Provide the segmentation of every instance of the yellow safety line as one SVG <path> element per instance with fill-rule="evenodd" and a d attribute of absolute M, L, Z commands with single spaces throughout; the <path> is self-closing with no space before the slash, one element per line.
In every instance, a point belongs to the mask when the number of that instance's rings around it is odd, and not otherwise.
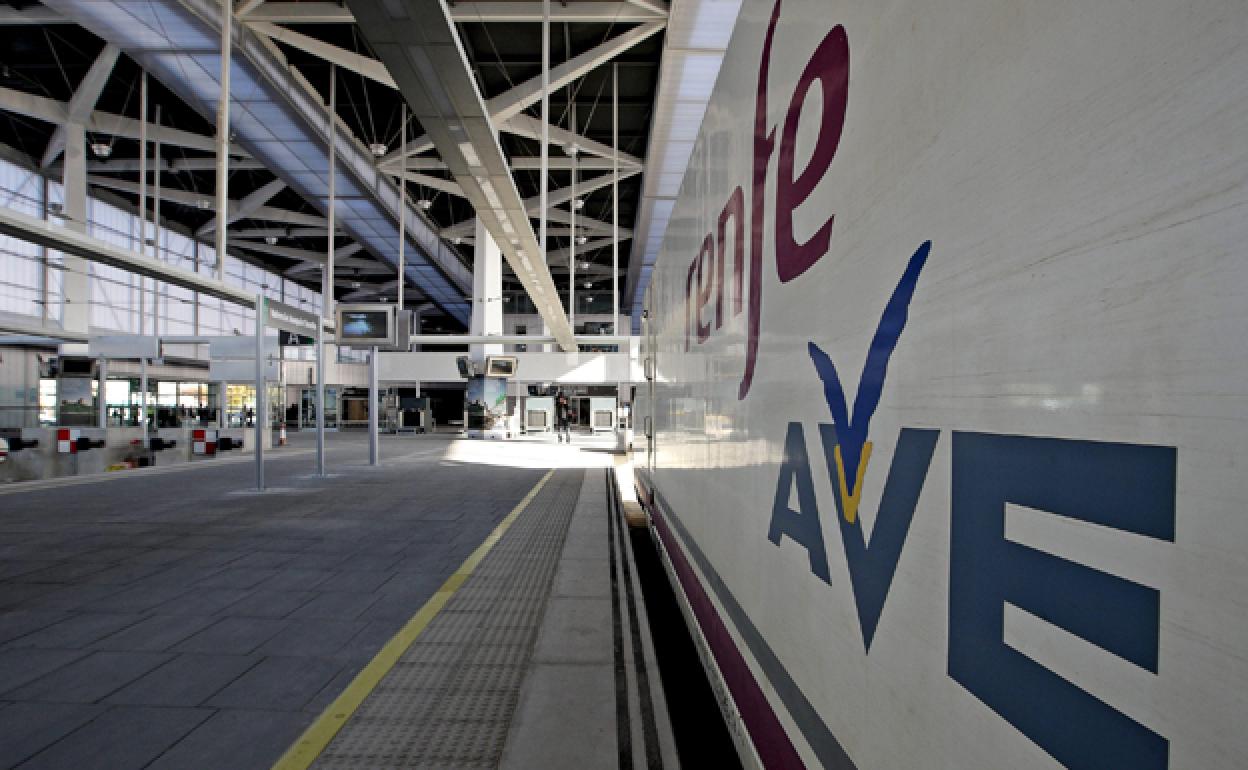
<path fill-rule="evenodd" d="M 391 638 L 346 688 L 273 766 L 273 770 L 306 770 L 319 756 L 342 727 L 467 579 L 554 474 L 553 469 L 546 473 L 532 489 L 498 525 L 395 636 Z"/>

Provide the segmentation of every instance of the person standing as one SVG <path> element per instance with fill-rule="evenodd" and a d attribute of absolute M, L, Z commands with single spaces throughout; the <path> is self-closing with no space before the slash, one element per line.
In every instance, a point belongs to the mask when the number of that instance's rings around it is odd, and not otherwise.
<path fill-rule="evenodd" d="M 557 396 L 555 409 L 556 415 L 556 432 L 560 443 L 566 441 L 570 444 L 570 430 L 571 410 L 566 396 L 561 391 Z"/>

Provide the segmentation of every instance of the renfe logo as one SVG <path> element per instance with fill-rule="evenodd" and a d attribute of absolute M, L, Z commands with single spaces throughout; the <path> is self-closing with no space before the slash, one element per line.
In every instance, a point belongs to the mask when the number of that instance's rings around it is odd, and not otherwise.
<path fill-rule="evenodd" d="M 775 195 L 775 241 L 776 271 L 782 284 L 799 277 L 827 253 L 834 219 L 832 213 L 806 242 L 798 242 L 794 237 L 793 212 L 809 197 L 828 170 L 839 145 L 846 112 L 849 76 L 849 46 L 844 27 L 837 25 L 824 37 L 799 77 L 786 111 L 780 144 Z M 714 328 L 721 329 L 724 318 L 724 284 L 729 227 L 732 223 L 732 315 L 739 315 L 744 305 L 744 196 L 740 185 L 733 190 L 719 214 L 716 233 L 708 233 L 689 267 L 685 293 L 685 350 L 689 351 L 691 336 L 701 345 L 712 334 L 709 307 L 714 299 Z M 757 359 L 761 312 L 766 180 L 775 145 L 775 126 L 767 123 L 768 79 L 774 33 L 782 5 L 777 0 L 765 35 L 756 100 L 750 226 L 749 294 L 746 361 L 737 399 L 745 399 L 750 389 Z M 805 168 L 794 177 L 796 139 L 800 116 L 808 93 L 817 81 L 821 89 L 822 114 L 814 151 Z"/>
<path fill-rule="evenodd" d="M 952 435 L 952 481 L 947 665 L 950 677 L 1068 768 L 1167 768 L 1169 741 L 1006 643 L 1006 603 L 1069 632 L 1149 672 L 1157 673 L 1159 650 L 1159 591 L 1016 542 L 1005 535 L 1008 504 L 1166 541 L 1175 540 L 1176 454 L 1174 448 L 954 431 Z M 863 481 L 873 452 L 868 427 L 881 399 L 889 363 L 904 331 L 932 243 L 924 242 L 909 259 L 876 327 L 850 411 L 844 385 L 832 356 L 812 340 L 807 347 L 833 422 L 817 426 L 858 617 L 865 653 L 869 653 L 940 436 L 940 429 L 901 428 L 868 540 L 859 517 Z M 836 26 L 825 36 L 798 79 L 781 131 L 775 195 L 775 264 L 781 284 L 799 277 L 828 252 L 834 218 L 831 214 L 807 242 L 796 241 L 792 216 L 826 174 L 839 145 L 846 116 L 850 48 L 844 27 Z M 741 187 L 735 188 L 721 210 L 716 233 L 707 234 L 689 269 L 685 295 L 686 346 L 704 343 L 723 324 L 729 239 L 732 244 L 732 315 L 743 311 L 745 203 Z M 803 424 L 788 423 L 767 537 L 778 546 L 786 536 L 806 551 L 811 572 L 827 584 L 833 583 Z M 748 396 L 758 353 L 766 179 L 775 146 L 775 128 L 767 119 L 767 90 L 773 40 L 782 2 L 777 0 L 765 34 L 756 103 L 750 212 L 749 289 L 746 362 L 737 398 Z M 798 121 L 809 90 L 818 82 L 822 90 L 820 129 L 810 161 L 794 176 L 794 151 Z"/>

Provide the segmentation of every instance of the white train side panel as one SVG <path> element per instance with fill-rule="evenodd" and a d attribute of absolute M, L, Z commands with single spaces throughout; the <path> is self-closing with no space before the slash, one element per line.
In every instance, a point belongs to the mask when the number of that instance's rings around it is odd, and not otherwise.
<path fill-rule="evenodd" d="M 1242 0 L 880 0 L 746 0 L 648 289 L 642 339 L 654 385 L 638 387 L 637 419 L 654 437 L 637 458 L 660 536 L 756 754 L 765 767 L 1001 769 L 1226 770 L 1248 766 L 1248 193 L 1248 7 Z"/>

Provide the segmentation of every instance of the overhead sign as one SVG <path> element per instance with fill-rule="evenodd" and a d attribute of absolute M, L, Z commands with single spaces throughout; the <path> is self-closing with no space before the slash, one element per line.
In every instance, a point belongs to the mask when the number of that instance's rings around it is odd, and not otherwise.
<path fill-rule="evenodd" d="M 91 337 L 88 344 L 87 355 L 93 358 L 120 359 L 149 359 L 160 358 L 160 338 L 149 335 L 105 335 Z"/>
<path fill-rule="evenodd" d="M 268 298 L 265 303 L 266 309 L 266 325 L 290 333 L 308 336 L 315 335 L 320 319 L 317 315 Z"/>

